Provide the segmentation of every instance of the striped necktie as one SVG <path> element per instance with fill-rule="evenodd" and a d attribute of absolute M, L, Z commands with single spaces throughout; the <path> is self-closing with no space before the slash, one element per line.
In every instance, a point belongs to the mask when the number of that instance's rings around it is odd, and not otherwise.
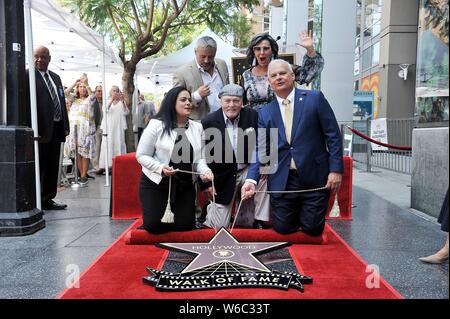
<path fill-rule="evenodd" d="M 61 119 L 61 113 L 60 102 L 58 97 L 54 89 L 52 82 L 50 81 L 48 73 L 44 73 L 44 78 L 48 87 L 54 106 L 54 121 L 60 121 Z"/>

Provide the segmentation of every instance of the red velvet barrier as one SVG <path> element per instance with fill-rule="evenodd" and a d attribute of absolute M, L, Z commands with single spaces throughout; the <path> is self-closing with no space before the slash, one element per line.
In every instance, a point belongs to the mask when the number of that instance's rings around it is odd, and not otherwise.
<path fill-rule="evenodd" d="M 136 161 L 135 152 L 123 155 L 114 157 L 113 162 L 112 187 L 112 219 L 133 219 L 142 217 L 142 211 L 138 195 L 139 189 L 139 184 L 141 173 L 141 165 Z M 340 211 L 340 217 L 335 218 L 348 220 L 353 218 L 351 210 L 352 204 L 352 158 L 344 155 L 344 174 L 341 188 L 338 194 L 338 200 Z M 334 218 L 328 216 L 333 206 L 334 200 L 334 196 L 332 195 L 329 202 L 327 214 L 327 218 Z M 203 196 L 199 194 L 199 202 L 202 203 L 204 202 Z"/>
<path fill-rule="evenodd" d="M 328 206 L 326 218 L 329 219 L 337 219 L 352 220 L 352 175 L 353 163 L 352 158 L 348 156 L 343 156 L 344 171 L 341 187 L 337 195 L 338 197 L 338 202 L 340 213 L 340 217 L 330 217 L 329 215 L 333 207 L 335 196 L 334 194 L 331 194 Z"/>
<path fill-rule="evenodd" d="M 142 212 L 139 197 L 139 186 L 142 167 L 137 161 L 135 153 L 130 153 L 124 155 L 113 157 L 112 184 L 112 219 L 130 219 L 139 218 L 142 216 Z"/>
<path fill-rule="evenodd" d="M 146 230 L 132 229 L 125 236 L 125 242 L 129 245 L 146 245 L 164 242 L 207 242 L 212 239 L 215 233 L 214 229 L 199 229 L 191 231 L 181 232 L 170 232 L 157 235 L 148 233 Z M 298 232 L 293 234 L 283 235 L 277 233 L 271 229 L 243 229 L 235 228 L 232 233 L 235 238 L 241 242 L 289 242 L 293 244 L 327 244 L 328 240 L 326 234 L 324 233 L 320 236 L 310 236 L 304 233 Z"/>

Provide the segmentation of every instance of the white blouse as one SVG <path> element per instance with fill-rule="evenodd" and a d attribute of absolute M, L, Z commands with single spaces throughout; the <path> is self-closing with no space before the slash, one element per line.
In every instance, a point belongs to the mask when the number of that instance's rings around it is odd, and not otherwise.
<path fill-rule="evenodd" d="M 139 142 L 136 154 L 137 161 L 141 164 L 143 173 L 154 183 L 159 184 L 162 178 L 162 169 L 169 164 L 172 154 L 177 134 L 173 129 L 170 135 L 163 131 L 163 122 L 158 119 L 151 119 L 144 131 Z M 210 171 L 205 160 L 203 145 L 204 145 L 204 132 L 201 123 L 189 120 L 189 125 L 186 131 L 186 135 L 193 149 L 193 167 L 196 172 L 201 174 L 205 174 Z"/>

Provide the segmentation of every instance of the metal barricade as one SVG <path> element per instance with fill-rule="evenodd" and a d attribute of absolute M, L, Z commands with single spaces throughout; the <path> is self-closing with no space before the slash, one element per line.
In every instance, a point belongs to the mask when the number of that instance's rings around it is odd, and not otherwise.
<path fill-rule="evenodd" d="M 384 150 L 372 150 L 371 143 L 358 136 L 354 135 L 353 138 L 353 160 L 366 165 L 366 170 L 370 172 L 372 167 L 378 167 L 402 173 L 411 174 L 412 151 L 398 150 L 392 148 L 388 148 Z M 388 143 L 392 145 L 403 146 L 412 146 L 412 132 L 415 125 L 415 121 L 412 117 L 408 119 L 386 119 L 387 129 Z M 353 121 L 353 128 L 369 136 L 370 136 L 370 120 L 365 121 Z"/>

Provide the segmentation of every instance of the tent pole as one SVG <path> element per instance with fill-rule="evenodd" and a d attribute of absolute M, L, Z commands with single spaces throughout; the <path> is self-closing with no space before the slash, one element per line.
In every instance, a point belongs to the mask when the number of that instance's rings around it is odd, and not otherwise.
<path fill-rule="evenodd" d="M 136 150 L 138 143 L 138 129 L 137 125 L 138 111 L 139 113 L 138 106 L 139 101 L 138 84 L 138 78 L 136 73 L 134 77 L 135 88 L 133 92 L 132 101 L 132 111 L 133 127 L 134 145 Z"/>
<path fill-rule="evenodd" d="M 105 40 L 103 35 L 102 42 L 103 45 L 102 50 L 102 74 L 103 92 L 102 97 L 103 119 L 105 124 L 104 127 L 105 131 L 102 132 L 102 141 L 105 140 L 105 167 L 106 181 L 104 186 L 107 187 L 111 186 L 110 185 L 109 178 L 109 153 L 108 146 L 109 148 L 108 139 L 108 122 L 107 118 L 106 99 L 105 65 Z"/>
<path fill-rule="evenodd" d="M 26 42 L 26 46 L 28 49 L 28 53 L 27 57 L 29 69 L 29 82 L 30 96 L 31 118 L 31 122 L 32 128 L 34 132 L 34 142 L 35 164 L 35 178 L 36 200 L 36 207 L 40 210 L 42 210 L 41 197 L 40 171 L 39 154 L 38 131 L 37 110 L 36 93 L 35 74 L 35 70 L 33 58 L 33 40 L 32 29 L 31 6 L 30 0 L 24 0 L 23 4 L 25 12 L 25 24 Z"/>

